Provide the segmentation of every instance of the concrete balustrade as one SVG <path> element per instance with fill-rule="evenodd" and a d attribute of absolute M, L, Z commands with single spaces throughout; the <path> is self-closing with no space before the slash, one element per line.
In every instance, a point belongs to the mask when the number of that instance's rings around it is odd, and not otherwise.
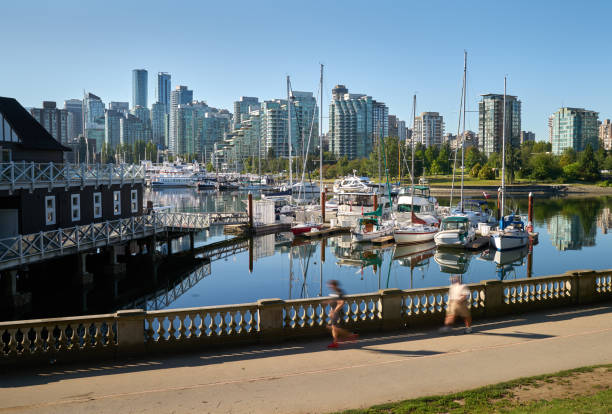
<path fill-rule="evenodd" d="M 0 364 L 43 363 L 53 360 L 66 361 L 99 359 L 157 353 L 163 354 L 216 347 L 279 342 L 289 339 L 329 335 L 327 328 L 330 310 L 329 297 L 293 300 L 267 299 L 245 304 L 158 311 L 126 310 L 114 314 L 7 322 L 0 323 Z M 493 317 L 572 305 L 588 304 L 612 299 L 612 269 L 599 271 L 583 270 L 557 275 L 505 281 L 491 280 L 467 285 L 471 292 L 469 304 L 474 319 Z M 442 323 L 448 300 L 448 287 L 439 287 L 409 290 L 387 289 L 368 294 L 346 295 L 342 321 L 347 328 L 361 332 L 391 331 L 415 327 L 438 326 Z"/>

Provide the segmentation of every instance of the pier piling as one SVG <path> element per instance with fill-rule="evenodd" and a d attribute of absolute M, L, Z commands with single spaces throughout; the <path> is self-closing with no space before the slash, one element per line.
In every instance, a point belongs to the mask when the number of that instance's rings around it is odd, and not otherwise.
<path fill-rule="evenodd" d="M 320 197 L 321 203 L 321 217 L 322 223 L 325 223 L 326 219 L 325 215 L 326 215 L 325 207 L 326 199 L 326 193 L 324 189 L 323 190 L 322 188 Z"/>
<path fill-rule="evenodd" d="M 254 225 L 253 214 L 253 199 L 252 194 L 250 191 L 248 194 L 248 216 L 249 222 L 248 220 L 249 225 L 249 229 L 253 230 Z"/>

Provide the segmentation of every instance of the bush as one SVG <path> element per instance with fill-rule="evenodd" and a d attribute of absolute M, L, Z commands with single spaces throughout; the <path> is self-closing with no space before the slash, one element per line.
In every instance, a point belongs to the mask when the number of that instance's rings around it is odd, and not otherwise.
<path fill-rule="evenodd" d="M 477 163 L 471 168 L 470 175 L 473 178 L 478 178 L 480 170 L 481 170 L 481 164 L 479 163 Z"/>
<path fill-rule="evenodd" d="M 486 180 L 490 180 L 495 179 L 495 173 L 489 166 L 485 165 L 485 166 L 481 168 L 478 174 L 478 178 L 481 179 Z"/>
<path fill-rule="evenodd" d="M 574 181 L 580 179 L 581 175 L 581 171 L 580 166 L 577 162 L 575 162 L 564 166 L 562 176 L 565 180 L 570 181 Z"/>

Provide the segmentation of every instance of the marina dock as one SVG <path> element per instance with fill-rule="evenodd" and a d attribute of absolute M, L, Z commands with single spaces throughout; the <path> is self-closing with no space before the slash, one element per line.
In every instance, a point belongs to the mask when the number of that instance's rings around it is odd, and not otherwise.
<path fill-rule="evenodd" d="M 308 232 L 299 236 L 306 238 L 313 238 L 329 236 L 350 232 L 350 227 L 329 227 L 328 228 L 326 224 L 321 230 Z"/>

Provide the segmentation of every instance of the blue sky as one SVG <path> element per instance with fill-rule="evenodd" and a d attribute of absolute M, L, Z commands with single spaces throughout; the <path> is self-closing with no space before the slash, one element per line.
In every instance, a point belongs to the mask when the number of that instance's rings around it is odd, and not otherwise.
<path fill-rule="evenodd" d="M 508 75 L 508 93 L 518 95 L 522 102 L 522 129 L 535 131 L 538 139 L 547 139 L 547 117 L 561 105 L 583 107 L 600 112 L 600 119 L 612 118 L 612 104 L 609 81 L 612 65 L 610 21 L 612 2 L 540 1 L 317 1 L 293 2 L 283 1 L 180 1 L 35 1 L 4 1 L 0 18 L 0 36 L 3 40 L 3 57 L 0 63 L 0 96 L 13 96 L 25 106 L 40 106 L 42 100 L 62 100 L 81 97 L 83 88 L 99 95 L 104 100 L 131 101 L 131 69 L 144 68 L 149 71 L 149 104 L 153 101 L 157 71 L 171 72 L 173 88 L 180 83 L 194 90 L 194 98 L 205 100 L 211 106 L 232 109 L 232 102 L 242 95 L 270 99 L 285 96 L 285 75 L 291 75 L 294 89 L 318 92 L 319 63 L 325 63 L 324 110 L 326 114 L 332 86 L 341 82 L 354 92 L 366 93 L 383 102 L 402 119 L 410 120 L 412 93 L 417 93 L 417 111 L 438 111 L 444 116 L 447 132 L 456 132 L 464 49 L 468 51 L 468 110 L 476 110 L 480 93 L 503 93 L 503 76 Z M 477 114 L 469 113 L 467 128 L 477 130 Z"/>

